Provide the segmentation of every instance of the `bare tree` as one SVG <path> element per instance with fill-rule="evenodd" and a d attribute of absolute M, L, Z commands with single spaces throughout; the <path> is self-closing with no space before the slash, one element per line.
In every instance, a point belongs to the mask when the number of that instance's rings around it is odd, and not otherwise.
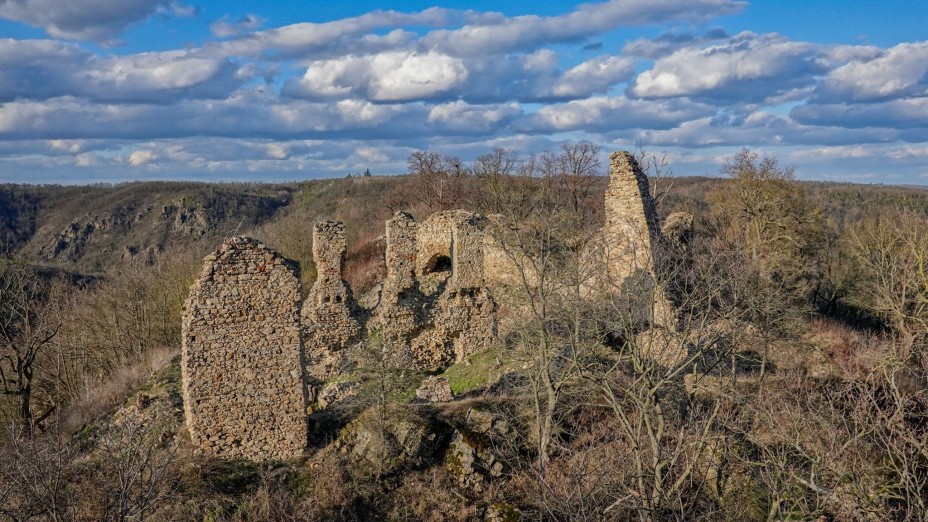
<path fill-rule="evenodd" d="M 515 275 L 513 291 L 506 293 L 513 301 L 508 305 L 524 312 L 525 320 L 513 333 L 526 364 L 530 367 L 531 397 L 534 413 L 534 438 L 538 466 L 543 469 L 548 463 L 558 430 L 559 403 L 566 386 L 577 378 L 581 362 L 601 343 L 602 329 L 592 325 L 600 316 L 588 308 L 594 302 L 582 298 L 595 277 L 594 266 L 584 261 L 596 237 L 600 214 L 588 201 L 598 170 L 597 148 L 585 144 L 577 146 L 565 146 L 560 153 L 545 153 L 536 162 L 534 158 L 521 162 L 499 150 L 480 165 L 507 166 L 494 171 L 481 167 L 478 188 L 497 216 L 491 232 Z"/>
<path fill-rule="evenodd" d="M 594 196 L 597 177 L 601 176 L 600 146 L 587 142 L 567 143 L 561 145 L 561 153 L 554 157 L 555 170 L 545 173 L 559 177 L 561 188 L 568 194 L 568 203 L 574 212 L 581 212 L 583 208 L 590 206 L 590 199 Z"/>
<path fill-rule="evenodd" d="M 36 418 L 33 412 L 33 395 L 40 354 L 49 346 L 59 331 L 61 324 L 54 297 L 50 298 L 50 285 L 25 263 L 14 260 L 0 260 L 0 383 L 4 394 L 16 397 L 18 401 L 18 418 L 25 432 L 31 434 L 35 425 L 41 423 L 54 409 L 54 404 Z"/>
<path fill-rule="evenodd" d="M 928 336 L 928 217 L 913 211 L 899 210 L 868 220 L 851 230 L 852 251 L 863 269 L 862 280 L 862 305 L 873 310 L 887 321 L 905 340 L 910 347 L 916 338 Z"/>
<path fill-rule="evenodd" d="M 71 460 L 74 456 L 73 450 L 57 436 L 31 437 L 19 427 L 14 427 L 8 435 L 8 444 L 0 447 L 0 518 L 7 517 L 11 520 L 29 520 L 39 517 L 43 519 L 56 521 L 71 520 L 75 518 L 73 493 L 69 488 L 74 478 L 71 472 Z"/>
<path fill-rule="evenodd" d="M 99 474 L 95 477 L 101 491 L 107 491 L 100 498 L 100 509 L 104 519 L 125 521 L 130 520 L 147 520 L 158 505 L 171 495 L 175 471 L 176 449 L 168 420 L 164 415 L 150 415 L 146 417 L 129 413 L 118 416 L 105 430 L 98 443 Z"/>
<path fill-rule="evenodd" d="M 427 151 L 415 151 L 408 157 L 408 168 L 411 176 L 410 197 L 424 205 L 431 211 L 444 210 L 453 208 L 461 202 L 464 194 L 464 180 L 469 175 L 469 170 L 458 157 L 445 155 Z"/>
<path fill-rule="evenodd" d="M 614 502 L 607 508 L 610 513 L 625 513 L 618 518 L 636 518 L 642 520 L 695 519 L 703 507 L 710 469 L 725 457 L 717 432 L 722 419 L 733 412 L 720 401 L 699 393 L 705 386 L 717 386 L 735 377 L 726 365 L 739 338 L 743 312 L 740 306 L 743 294 L 750 289 L 740 287 L 734 275 L 738 268 L 737 259 L 706 240 L 667 252 L 669 245 L 656 245 L 652 255 L 661 258 L 658 282 L 674 299 L 677 319 L 676 329 L 642 325 L 639 312 L 629 308 L 627 300 L 616 291 L 601 295 L 608 305 L 604 315 L 614 351 L 583 369 L 584 378 L 599 391 L 599 401 L 615 415 L 617 433 L 627 446 L 630 471 L 623 491 L 616 493 Z M 625 291 L 645 296 L 652 295 L 653 289 L 640 278 L 627 278 Z"/>

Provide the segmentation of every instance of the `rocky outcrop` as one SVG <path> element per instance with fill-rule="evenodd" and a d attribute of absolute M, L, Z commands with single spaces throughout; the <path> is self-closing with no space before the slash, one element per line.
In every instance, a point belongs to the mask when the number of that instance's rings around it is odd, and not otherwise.
<path fill-rule="evenodd" d="M 337 450 L 350 456 L 357 461 L 373 467 L 381 474 L 388 474 L 399 469 L 406 469 L 424 467 L 440 457 L 442 448 L 447 444 L 448 427 L 431 419 L 405 412 L 382 411 L 375 407 L 366 411 L 342 430 L 335 444 Z"/>
<path fill-rule="evenodd" d="M 479 439 L 460 431 L 454 431 L 445 460 L 446 467 L 461 486 L 480 492 L 484 489 L 487 480 L 501 476 L 504 470 L 504 464 L 498 460 L 489 447 L 482 443 Z"/>
<path fill-rule="evenodd" d="M 452 435 L 450 444 L 445 456 L 445 466 L 460 485 L 478 492 L 482 491 L 490 480 L 501 476 L 506 471 L 506 464 L 498 457 L 492 442 L 502 436 L 511 435 L 506 423 L 492 414 L 483 410 L 472 408 L 467 413 L 463 424 L 456 429 Z"/>

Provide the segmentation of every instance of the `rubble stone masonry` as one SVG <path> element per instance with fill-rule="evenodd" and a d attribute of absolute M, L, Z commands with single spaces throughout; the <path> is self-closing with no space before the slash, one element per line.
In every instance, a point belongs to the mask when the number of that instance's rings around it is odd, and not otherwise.
<path fill-rule="evenodd" d="M 389 356 L 391 364 L 399 366 L 410 366 L 412 362 L 410 340 L 421 325 L 422 298 L 416 285 L 415 273 L 417 223 L 411 214 L 398 211 L 386 224 L 386 245 L 385 258 L 387 273 L 381 292 L 380 302 L 375 313 L 373 328 L 378 332 L 383 349 Z"/>
<path fill-rule="evenodd" d="M 182 366 L 185 415 L 193 446 L 203 453 L 224 458 L 242 457 L 257 460 L 289 459 L 300 456 L 307 443 L 306 408 L 300 323 L 300 286 L 296 266 L 254 240 L 237 236 L 225 242 L 218 251 L 206 257 L 200 277 L 193 285 L 186 303 L 182 329 Z"/>
<path fill-rule="evenodd" d="M 629 151 L 619 151 L 612 154 L 610 168 L 610 180 L 605 196 L 605 221 L 603 239 L 603 252 L 606 258 L 606 267 L 611 285 L 618 288 L 629 297 L 629 302 L 641 311 L 644 321 L 671 328 L 675 322 L 672 309 L 662 289 L 656 281 L 654 251 L 661 238 L 661 232 L 657 223 L 657 213 L 646 176 L 634 156 Z"/>
<path fill-rule="evenodd" d="M 307 361 L 306 371 L 309 379 L 320 382 L 337 375 L 344 364 L 348 346 L 359 337 L 360 331 L 359 321 L 354 315 L 354 306 L 350 289 L 342 277 L 342 273 L 346 244 L 344 224 L 337 221 L 322 221 L 313 226 L 313 255 L 317 273 L 317 277 L 302 309 L 302 323 Z"/>

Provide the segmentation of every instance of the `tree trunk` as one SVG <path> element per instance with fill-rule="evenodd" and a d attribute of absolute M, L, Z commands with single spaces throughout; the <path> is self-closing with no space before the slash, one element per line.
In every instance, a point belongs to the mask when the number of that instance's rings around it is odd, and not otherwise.
<path fill-rule="evenodd" d="M 552 435 L 554 415 L 558 400 L 558 392 L 548 387 L 543 419 L 539 436 L 539 465 L 541 469 L 545 468 L 550 460 L 549 451 Z"/>
<path fill-rule="evenodd" d="M 31 435 L 32 431 L 31 393 L 31 384 L 28 384 L 20 390 L 19 395 L 20 398 L 19 413 L 22 426 L 26 433 Z"/>

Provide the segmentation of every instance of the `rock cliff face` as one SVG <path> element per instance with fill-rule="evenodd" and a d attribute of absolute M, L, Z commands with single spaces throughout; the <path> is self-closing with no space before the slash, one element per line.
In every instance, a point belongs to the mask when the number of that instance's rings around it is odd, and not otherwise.
<path fill-rule="evenodd" d="M 492 293 L 516 277 L 508 272 L 512 265 L 487 230 L 494 222 L 478 214 L 461 210 L 435 213 L 420 224 L 409 213 L 397 212 L 386 224 L 386 277 L 372 308 L 361 309 L 341 275 L 346 248 L 344 224 L 334 221 L 321 221 L 313 227 L 313 253 L 318 276 L 304 304 L 300 307 L 298 274 L 292 264 L 254 240 L 234 237 L 206 259 L 200 279 L 192 286 L 183 322 L 183 372 L 186 415 L 193 444 L 206 454 L 262 460 L 298 457 L 306 443 L 307 396 L 316 398 L 321 407 L 352 390 L 323 386 L 347 367 L 350 345 L 362 341 L 377 343 L 391 365 L 434 372 L 494 346 L 498 333 L 498 307 Z M 590 254 L 592 262 L 605 263 L 611 284 L 601 288 L 631 295 L 630 303 L 642 310 L 643 322 L 665 327 L 672 326 L 672 310 L 656 282 L 653 255 L 655 245 L 661 238 L 646 178 L 630 153 L 613 154 L 611 179 L 605 202 L 607 216 L 602 249 Z"/>
<path fill-rule="evenodd" d="M 193 285 L 186 304 L 183 323 L 182 368 L 185 413 L 192 442 L 201 452 L 225 458 L 242 457 L 256 460 L 285 459 L 299 456 L 307 444 L 306 401 L 303 370 L 303 352 L 300 331 L 300 284 L 295 267 L 277 254 L 250 238 L 233 238 L 207 258 L 199 280 Z"/>

